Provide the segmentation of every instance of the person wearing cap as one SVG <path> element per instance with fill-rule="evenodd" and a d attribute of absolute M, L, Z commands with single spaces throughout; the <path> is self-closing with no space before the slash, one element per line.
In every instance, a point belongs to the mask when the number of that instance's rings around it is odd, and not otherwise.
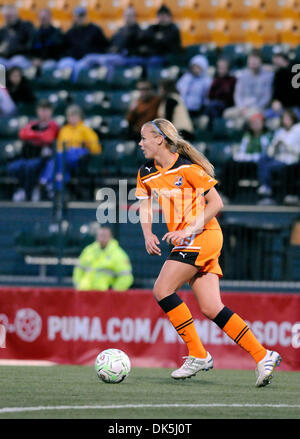
<path fill-rule="evenodd" d="M 172 13 L 167 6 L 163 5 L 157 10 L 157 22 L 154 24 L 149 26 L 143 33 L 141 37 L 142 52 L 146 56 L 164 57 L 167 55 L 177 53 L 181 48 L 181 39 L 180 32 L 177 26 L 173 21 Z"/>
<path fill-rule="evenodd" d="M 73 72 L 73 79 L 75 80 L 81 70 L 87 68 L 90 63 L 97 62 L 101 54 L 105 53 L 109 46 L 108 40 L 102 30 L 101 27 L 93 23 L 87 22 L 87 13 L 86 8 L 80 6 L 73 9 L 73 24 L 69 30 L 64 34 L 63 51 L 63 57 L 57 64 L 57 68 L 60 69 L 71 68 Z"/>
<path fill-rule="evenodd" d="M 189 71 L 183 74 L 177 82 L 177 88 L 191 116 L 196 116 L 200 114 L 203 107 L 207 100 L 207 96 L 212 80 L 208 73 L 208 69 L 209 65 L 206 57 L 202 55 L 196 55 L 190 60 L 189 67 Z"/>

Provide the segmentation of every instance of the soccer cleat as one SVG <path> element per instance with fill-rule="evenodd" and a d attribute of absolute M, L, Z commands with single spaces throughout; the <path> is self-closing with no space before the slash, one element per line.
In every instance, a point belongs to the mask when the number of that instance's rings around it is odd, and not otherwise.
<path fill-rule="evenodd" d="M 178 369 L 172 372 L 171 376 L 175 379 L 182 379 L 189 378 L 196 375 L 200 370 L 204 370 L 208 371 L 208 370 L 213 368 L 213 360 L 210 354 L 207 352 L 206 358 L 198 358 L 191 356 L 183 357 L 185 360 L 184 364 Z"/>
<path fill-rule="evenodd" d="M 255 371 L 257 379 L 256 384 L 257 387 L 263 387 L 267 385 L 268 385 L 273 377 L 273 372 L 276 366 L 279 366 L 282 359 L 280 355 L 277 352 L 268 350 L 264 358 L 258 363 L 257 362 L 257 367 Z"/>

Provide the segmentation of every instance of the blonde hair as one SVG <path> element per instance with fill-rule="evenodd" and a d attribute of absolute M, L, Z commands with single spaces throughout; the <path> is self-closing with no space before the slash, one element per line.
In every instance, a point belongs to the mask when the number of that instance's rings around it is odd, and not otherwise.
<path fill-rule="evenodd" d="M 204 155 L 188 142 L 181 137 L 178 132 L 175 126 L 169 121 L 160 117 L 143 125 L 152 128 L 152 132 L 156 134 L 162 134 L 171 152 L 176 152 L 184 156 L 188 159 L 193 163 L 198 165 L 202 167 L 205 172 L 212 177 L 214 177 L 214 166 L 210 162 Z"/>

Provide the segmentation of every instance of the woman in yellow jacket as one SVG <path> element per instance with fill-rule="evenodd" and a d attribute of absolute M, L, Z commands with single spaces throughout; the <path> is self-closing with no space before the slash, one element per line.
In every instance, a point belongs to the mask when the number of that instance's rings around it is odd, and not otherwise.
<path fill-rule="evenodd" d="M 102 149 L 96 132 L 83 123 L 83 114 L 80 107 L 76 105 L 72 105 L 67 108 L 66 112 L 67 124 L 60 129 L 57 140 L 56 169 L 56 186 L 57 190 L 61 190 L 63 177 L 63 146 L 65 147 L 64 166 L 64 181 L 67 182 L 70 178 L 70 174 L 71 170 L 77 167 L 80 159 L 88 154 L 100 154 Z M 55 158 L 48 161 L 40 177 L 40 183 L 46 187 L 47 191 L 51 193 L 53 189 L 53 185 L 55 169 Z"/>

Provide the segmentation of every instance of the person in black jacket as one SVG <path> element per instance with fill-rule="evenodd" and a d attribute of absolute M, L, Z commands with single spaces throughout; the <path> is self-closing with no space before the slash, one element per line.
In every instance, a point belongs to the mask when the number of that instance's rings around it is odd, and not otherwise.
<path fill-rule="evenodd" d="M 86 19 L 87 15 L 87 10 L 83 7 L 76 7 L 73 12 L 74 20 L 73 26 L 65 33 L 64 40 L 64 57 L 58 62 L 57 67 L 59 69 L 70 68 L 73 70 L 73 79 L 75 82 L 81 70 L 86 70 L 93 66 L 102 65 L 112 68 L 115 62 L 118 63 L 122 60 L 122 56 L 115 54 L 111 54 L 107 53 L 109 42 L 105 35 L 100 27 L 92 23 L 87 23 Z"/>
<path fill-rule="evenodd" d="M 142 46 L 142 51 L 145 56 L 165 57 L 167 55 L 177 53 L 181 50 L 181 39 L 180 32 L 177 26 L 173 21 L 172 13 L 168 7 L 163 5 L 157 10 L 157 23 L 149 26 L 143 33 L 141 40 Z"/>
<path fill-rule="evenodd" d="M 31 42 L 34 28 L 32 22 L 21 20 L 19 17 L 17 9 L 14 5 L 5 5 L 2 9 L 2 13 L 6 24 L 0 29 L 0 63 L 4 65 L 7 68 L 17 65 L 24 69 L 30 67 L 31 63 L 28 58 L 30 55 Z"/>
<path fill-rule="evenodd" d="M 32 104 L 35 102 L 36 98 L 34 94 L 30 83 L 27 79 L 23 74 L 22 69 L 16 66 L 9 69 L 7 73 L 7 90 L 11 98 L 17 106 L 20 104 L 28 103 Z"/>
<path fill-rule="evenodd" d="M 291 69 L 290 61 L 287 55 L 283 53 L 277 53 L 273 55 L 272 62 L 275 70 L 272 89 L 273 87 L 272 101 L 271 108 L 266 111 L 266 116 L 267 118 L 276 116 L 280 116 L 284 108 L 294 108 L 297 113 L 297 108 L 300 107 L 300 89 L 294 88 L 292 83 L 292 79 L 294 75 Z"/>
<path fill-rule="evenodd" d="M 34 32 L 32 42 L 31 50 L 31 54 L 33 58 L 34 65 L 37 67 L 41 67 L 43 61 L 56 60 L 60 59 L 62 55 L 63 45 L 63 35 L 60 29 L 52 25 L 52 18 L 51 9 L 44 8 L 39 11 L 39 26 Z"/>
<path fill-rule="evenodd" d="M 136 18 L 136 9 L 132 6 L 130 6 L 124 10 L 123 18 L 124 20 L 124 25 L 118 29 L 114 35 L 111 38 L 109 51 L 112 53 L 118 53 L 125 56 L 140 55 L 139 50 L 141 30 Z"/>

